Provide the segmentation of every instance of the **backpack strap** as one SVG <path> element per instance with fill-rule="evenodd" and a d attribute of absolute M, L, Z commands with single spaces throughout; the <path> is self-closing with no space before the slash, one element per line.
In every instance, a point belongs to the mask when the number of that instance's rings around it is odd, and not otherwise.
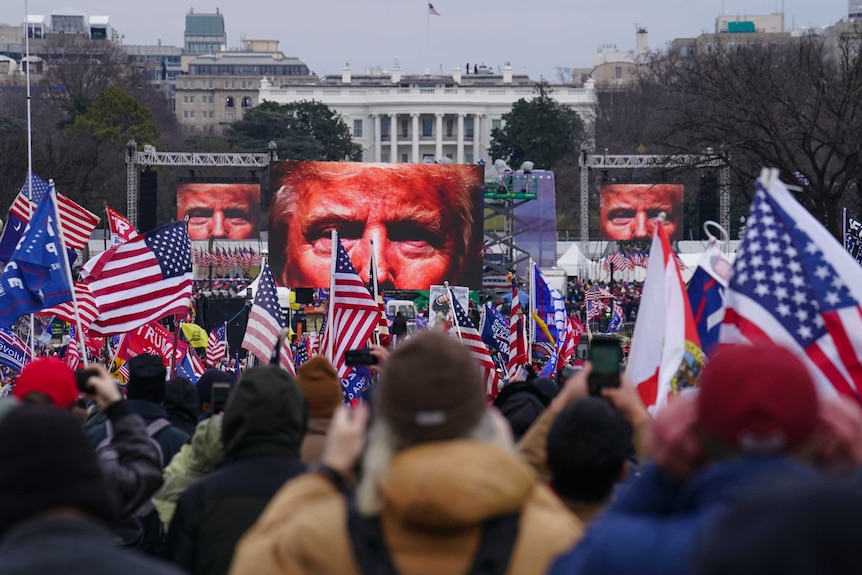
<path fill-rule="evenodd" d="M 113 437 L 113 429 L 110 420 L 105 420 L 105 437 L 96 445 L 95 450 L 97 452 L 101 451 L 111 444 Z"/>
<path fill-rule="evenodd" d="M 360 514 L 357 508 L 355 494 L 347 495 L 348 529 L 352 546 L 359 570 L 362 574 L 385 575 L 398 575 L 385 542 L 379 516 L 369 517 Z"/>
<path fill-rule="evenodd" d="M 348 530 L 352 547 L 360 572 L 367 575 L 398 575 L 388 547 L 385 541 L 379 516 L 369 517 L 360 514 L 357 508 L 355 494 L 347 496 Z M 520 515 L 517 513 L 493 518 L 484 522 L 480 543 L 467 575 L 501 575 L 506 572 L 517 540 Z"/>
<path fill-rule="evenodd" d="M 172 425 L 168 419 L 164 418 L 158 418 L 152 422 L 146 427 L 146 431 L 149 437 L 153 438 L 163 430 L 171 426 Z"/>
<path fill-rule="evenodd" d="M 518 537 L 520 515 L 517 513 L 488 519 L 484 522 L 481 540 L 468 575 L 501 575 L 506 572 Z"/>

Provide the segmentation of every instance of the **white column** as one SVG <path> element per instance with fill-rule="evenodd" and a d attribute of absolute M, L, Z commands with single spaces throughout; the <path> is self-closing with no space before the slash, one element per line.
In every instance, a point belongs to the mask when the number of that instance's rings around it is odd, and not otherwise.
<path fill-rule="evenodd" d="M 412 163 L 420 163 L 419 152 L 419 114 L 414 113 L 411 114 L 412 122 Z"/>
<path fill-rule="evenodd" d="M 397 140 L 397 131 L 398 129 L 397 114 L 390 114 L 390 163 L 399 163 Z"/>
<path fill-rule="evenodd" d="M 443 135 L 443 114 L 436 114 L 435 135 L 436 139 L 435 156 L 435 160 L 439 162 L 443 156 L 443 145 L 442 141 Z"/>
<path fill-rule="evenodd" d="M 481 120 L 482 116 L 479 114 L 474 114 L 473 152 L 473 163 L 477 162 L 482 156 L 480 149 L 480 138 Z"/>
<path fill-rule="evenodd" d="M 465 161 L 464 154 L 465 133 L 464 132 L 465 128 L 464 126 L 465 114 L 459 112 L 458 116 L 457 131 L 457 153 L 456 162 L 462 165 Z"/>
<path fill-rule="evenodd" d="M 381 119 L 379 114 L 373 114 L 374 124 L 374 162 L 382 162 L 382 149 L 381 126 Z"/>

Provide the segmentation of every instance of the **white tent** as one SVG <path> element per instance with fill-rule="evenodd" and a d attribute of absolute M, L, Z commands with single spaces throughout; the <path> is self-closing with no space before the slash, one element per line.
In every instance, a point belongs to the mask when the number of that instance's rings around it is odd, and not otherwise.
<path fill-rule="evenodd" d="M 600 264 L 584 256 L 577 243 L 573 243 L 563 255 L 557 260 L 557 267 L 565 270 L 569 276 L 578 276 L 584 278 L 597 278 L 602 272 Z"/>

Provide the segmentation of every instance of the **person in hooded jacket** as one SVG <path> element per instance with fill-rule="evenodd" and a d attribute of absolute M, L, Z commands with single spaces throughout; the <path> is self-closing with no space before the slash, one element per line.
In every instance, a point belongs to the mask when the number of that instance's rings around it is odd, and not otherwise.
<path fill-rule="evenodd" d="M 328 359 L 322 356 L 316 356 L 303 364 L 297 371 L 297 380 L 307 401 L 309 412 L 308 428 L 302 444 L 301 453 L 301 458 L 304 463 L 311 463 L 320 459 L 331 418 L 335 410 L 343 401 L 342 385 L 336 371 Z"/>
<path fill-rule="evenodd" d="M 212 402 L 213 384 L 220 383 L 230 385 L 232 388 L 236 382 L 234 375 L 231 373 L 212 368 L 208 368 L 201 376 L 196 384 L 199 401 L 199 419 L 202 420 L 211 416 L 213 407 Z"/>
<path fill-rule="evenodd" d="M 495 399 L 493 404 L 502 414 L 510 424 L 515 441 L 519 441 L 521 438 L 551 403 L 556 390 L 556 384 L 548 378 L 534 378 L 530 381 L 516 381 L 508 384 L 501 390 Z"/>
<path fill-rule="evenodd" d="M 164 402 L 164 407 L 169 419 L 173 426 L 185 432 L 190 436 L 194 434 L 200 413 L 198 392 L 195 384 L 185 377 L 177 376 L 167 381 Z"/>
<path fill-rule="evenodd" d="M 186 447 L 181 450 L 164 471 L 164 483 L 161 489 L 153 495 L 153 503 L 166 530 L 169 526 L 174 514 L 177 503 L 188 487 L 211 472 L 224 461 L 224 450 L 221 436 L 223 415 L 215 415 L 199 423 L 194 433 L 187 455 L 181 456 Z"/>
<path fill-rule="evenodd" d="M 179 500 L 167 534 L 163 555 L 194 575 L 220 575 L 228 572 L 236 544 L 245 531 L 255 522 L 272 497 L 285 482 L 303 472 L 306 468 L 300 461 L 300 448 L 308 420 L 305 399 L 295 379 L 278 366 L 264 366 L 248 371 L 234 389 L 228 401 L 222 423 L 222 435 L 225 459 L 222 466 L 190 486 Z"/>
<path fill-rule="evenodd" d="M 364 572 L 432 573 L 438 575 L 473 573 L 471 565 L 483 567 L 482 573 L 539 574 L 545 572 L 553 559 L 581 537 L 582 526 L 513 450 L 512 437 L 505 422 L 495 410 L 486 408 L 485 388 L 480 369 L 467 348 L 446 334 L 427 332 L 398 345 L 383 367 L 380 381 L 375 388 L 374 417 L 366 433 L 370 409 L 364 404 L 339 407 L 334 414 L 320 467 L 286 484 L 238 545 L 230 572 L 236 575 L 255 573 L 303 575 L 324 574 L 357 575 Z M 360 457 L 363 463 L 355 497 L 345 496 L 346 487 Z M 392 568 L 377 571 L 382 551 Z M 503 548 L 504 555 L 484 552 Z"/>

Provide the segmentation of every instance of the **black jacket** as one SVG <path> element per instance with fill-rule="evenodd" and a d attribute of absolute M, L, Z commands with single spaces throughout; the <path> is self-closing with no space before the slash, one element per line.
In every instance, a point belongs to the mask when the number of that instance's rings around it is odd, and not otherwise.
<path fill-rule="evenodd" d="M 0 542 L 0 571 L 5 575 L 54 575 L 61 573 L 68 575 L 96 575 L 121 573 L 125 575 L 183 575 L 181 570 L 160 560 L 119 549 L 109 530 L 100 523 L 83 516 L 62 516 L 42 515 L 20 523 L 7 531 Z"/>
<path fill-rule="evenodd" d="M 171 426 L 156 434 L 155 438 L 161 447 L 163 458 L 162 467 L 166 467 L 173 457 L 188 440 L 190 435 L 176 427 Z M 168 415 L 163 406 L 150 401 L 134 399 L 124 402 L 132 412 L 138 413 L 147 425 L 160 418 L 168 419 Z M 106 425 L 102 423 L 90 428 L 87 432 L 94 446 L 98 446 L 101 441 L 106 437 Z"/>
<path fill-rule="evenodd" d="M 517 381 L 507 385 L 500 391 L 493 404 L 509 422 L 515 441 L 519 440 L 550 403 L 552 398 L 531 382 L 523 381 Z"/>
<path fill-rule="evenodd" d="M 158 451 L 148 437 L 143 420 L 140 416 L 132 412 L 127 402 L 119 401 L 107 407 L 106 414 L 113 427 L 113 438 L 112 445 L 116 454 L 116 459 L 105 457 L 98 458 L 100 468 L 108 486 L 116 495 L 116 499 L 120 506 L 121 517 L 127 517 L 150 498 L 162 485 L 162 468 Z"/>
<path fill-rule="evenodd" d="M 248 528 L 252 526 L 273 496 L 286 481 L 304 472 L 305 467 L 299 460 L 300 445 L 307 425 L 307 412 L 304 398 L 295 380 L 280 368 L 267 366 L 249 371 L 235 388 L 225 411 L 222 433 L 225 449 L 225 463 L 217 470 L 190 486 L 180 499 L 170 525 L 165 545 L 165 557 L 195 575 L 220 575 L 228 573 L 235 545 Z"/>

